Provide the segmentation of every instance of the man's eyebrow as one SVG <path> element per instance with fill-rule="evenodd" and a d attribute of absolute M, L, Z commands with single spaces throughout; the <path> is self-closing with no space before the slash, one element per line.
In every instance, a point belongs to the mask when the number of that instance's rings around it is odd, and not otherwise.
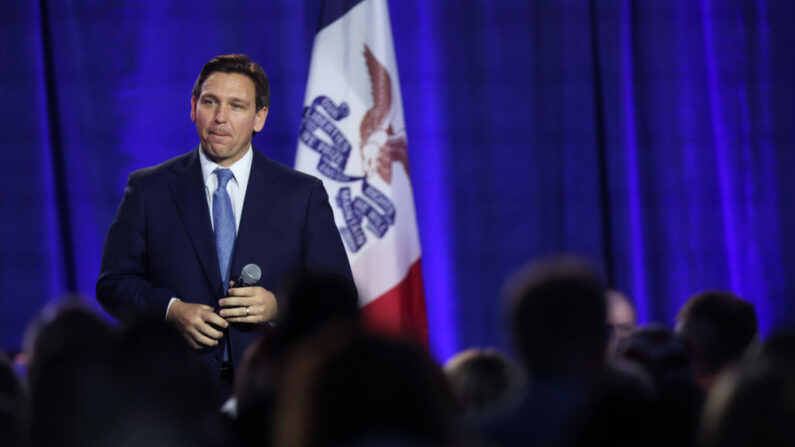
<path fill-rule="evenodd" d="M 229 97 L 229 102 L 240 103 L 240 104 L 249 105 L 250 101 L 248 100 L 236 97 Z M 200 96 L 200 98 L 207 98 L 215 100 L 219 100 L 220 98 L 219 97 L 212 93 L 205 93 Z"/>

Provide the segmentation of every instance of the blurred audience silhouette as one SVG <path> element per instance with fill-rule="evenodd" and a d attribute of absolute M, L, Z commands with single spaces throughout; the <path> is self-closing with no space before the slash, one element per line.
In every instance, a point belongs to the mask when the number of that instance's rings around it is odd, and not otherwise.
<path fill-rule="evenodd" d="M 27 397 L 22 383 L 16 375 L 12 364 L 9 359 L 0 354 L 0 445 L 11 447 L 27 446 L 28 431 L 27 409 Z"/>
<path fill-rule="evenodd" d="M 245 355 L 235 383 L 234 398 L 236 403 L 227 407 L 237 407 L 232 412 L 240 443 L 247 446 L 257 446 L 270 445 L 273 439 L 273 414 L 278 392 L 282 386 L 285 364 L 289 356 L 296 347 L 328 325 L 336 322 L 351 327 L 359 327 L 358 294 L 349 282 L 334 275 L 307 274 L 295 279 L 287 289 L 287 294 L 278 324 L 274 327 L 266 326 L 262 336 L 250 345 Z"/>
<path fill-rule="evenodd" d="M 676 446 L 693 447 L 795 445 L 795 335 L 781 332 L 759 345 L 755 307 L 729 292 L 709 291 L 693 295 L 678 312 L 675 330 L 658 323 L 638 325 L 633 303 L 622 293 L 607 289 L 597 269 L 580 258 L 561 256 L 544 259 L 517 271 L 505 285 L 506 316 L 515 351 L 475 348 L 465 349 L 441 367 L 422 346 L 370 333 L 360 322 L 357 292 L 347 280 L 317 274 L 297 277 L 285 291 L 278 323 L 260 326 L 260 336 L 249 347 L 236 374 L 233 397 L 221 408 L 202 391 L 213 383 L 177 330 L 164 321 L 137 321 L 121 328 L 112 324 L 75 295 L 49 304 L 30 322 L 23 344 L 28 370 L 19 378 L 9 359 L 0 357 L 0 446 L 265 446 L 288 447 L 357 446 Z"/>
<path fill-rule="evenodd" d="M 506 290 L 510 327 L 518 355 L 526 369 L 528 386 L 524 396 L 516 407 L 494 417 L 475 428 L 486 440 L 501 445 L 547 445 L 559 442 L 566 431 L 572 428 L 598 384 L 604 378 L 607 337 L 605 286 L 592 266 L 577 258 L 561 257 L 532 264 L 520 270 L 509 280 Z"/>
<path fill-rule="evenodd" d="M 701 426 L 700 445 L 704 447 L 724 447 L 747 446 L 766 447 L 795 445 L 795 426 L 792 422 L 795 418 L 795 347 L 795 333 L 789 332 L 771 337 L 765 344 L 757 357 L 736 365 L 717 380 L 706 404 Z"/>
<path fill-rule="evenodd" d="M 607 301 L 607 323 L 609 332 L 608 353 L 611 357 L 615 356 L 628 339 L 637 325 L 637 319 L 634 305 L 625 294 L 617 290 L 608 290 L 606 295 Z"/>
<path fill-rule="evenodd" d="M 504 354 L 494 349 L 473 349 L 462 351 L 451 359 L 444 365 L 444 371 L 449 383 L 460 413 L 462 417 L 473 422 L 505 407 L 513 405 L 516 397 L 520 392 L 524 384 L 523 374 L 519 366 Z"/>
<path fill-rule="evenodd" d="M 681 309 L 677 317 L 676 332 L 683 340 L 690 353 L 697 383 L 707 391 L 721 372 L 739 360 L 757 338 L 757 319 L 753 305 L 728 292 L 718 291 L 707 291 L 695 295 L 689 299 Z"/>
<path fill-rule="evenodd" d="M 455 445 L 455 405 L 441 370 L 425 350 L 411 343 L 369 335 L 347 325 L 332 325 L 298 348 L 289 361 L 278 405 L 276 446 L 281 447 L 352 446 L 442 446 Z"/>
<path fill-rule="evenodd" d="M 696 383 L 690 359 L 682 341 L 668 328 L 660 324 L 653 324 L 636 329 L 623 344 L 622 348 L 617 354 L 620 361 L 628 361 L 640 366 L 650 380 L 655 408 L 655 423 L 654 432 L 659 435 L 658 445 L 667 446 L 691 446 L 694 441 L 704 395 Z"/>

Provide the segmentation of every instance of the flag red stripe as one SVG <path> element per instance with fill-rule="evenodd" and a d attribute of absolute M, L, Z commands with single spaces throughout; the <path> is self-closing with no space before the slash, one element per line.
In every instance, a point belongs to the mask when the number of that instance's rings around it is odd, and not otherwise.
<path fill-rule="evenodd" d="M 377 332 L 411 339 L 428 347 L 428 328 L 421 265 L 419 258 L 410 268 L 405 278 L 394 287 L 362 308 L 362 314 L 364 323 L 367 328 Z"/>

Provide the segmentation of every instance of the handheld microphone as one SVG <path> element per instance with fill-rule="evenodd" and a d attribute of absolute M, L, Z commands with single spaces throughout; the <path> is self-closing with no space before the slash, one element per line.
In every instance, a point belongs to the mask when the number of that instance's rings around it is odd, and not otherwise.
<path fill-rule="evenodd" d="M 234 287 L 247 287 L 255 285 L 259 281 L 261 277 L 261 270 L 259 266 L 255 264 L 251 263 L 244 266 L 239 277 L 235 282 Z"/>
<path fill-rule="evenodd" d="M 261 271 L 260 267 L 255 264 L 251 263 L 244 266 L 242 270 L 240 275 L 236 281 L 234 287 L 247 287 L 252 286 L 257 284 L 261 277 Z M 275 322 L 272 320 L 268 322 L 268 326 L 274 326 Z"/>
<path fill-rule="evenodd" d="M 234 288 L 254 286 L 261 278 L 261 269 L 255 264 L 251 263 L 244 266 L 239 277 L 235 282 Z M 228 327 L 227 329 L 223 329 L 224 337 L 223 361 L 221 365 L 221 372 L 222 376 L 234 376 L 229 358 L 229 354 L 231 351 L 231 337 L 227 335 L 231 332 Z"/>

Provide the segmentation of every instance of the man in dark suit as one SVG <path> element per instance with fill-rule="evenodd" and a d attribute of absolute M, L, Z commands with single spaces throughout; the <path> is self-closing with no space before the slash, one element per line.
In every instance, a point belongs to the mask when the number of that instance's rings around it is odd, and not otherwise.
<path fill-rule="evenodd" d="M 269 86 L 263 69 L 244 55 L 228 55 L 216 57 L 204 66 L 192 91 L 190 118 L 196 123 L 201 145 L 190 152 L 155 166 L 131 173 L 121 204 L 107 235 L 97 287 L 97 299 L 111 315 L 126 321 L 142 318 L 166 319 L 176 326 L 209 369 L 222 396 L 228 393 L 233 370 L 260 326 L 274 320 L 278 313 L 278 299 L 273 292 L 286 278 L 304 271 L 339 275 L 352 282 L 351 271 L 323 185 L 317 178 L 294 171 L 267 158 L 251 146 L 251 137 L 264 126 L 269 107 Z M 260 267 L 263 275 L 255 286 L 231 288 L 244 265 L 252 263 Z"/>

